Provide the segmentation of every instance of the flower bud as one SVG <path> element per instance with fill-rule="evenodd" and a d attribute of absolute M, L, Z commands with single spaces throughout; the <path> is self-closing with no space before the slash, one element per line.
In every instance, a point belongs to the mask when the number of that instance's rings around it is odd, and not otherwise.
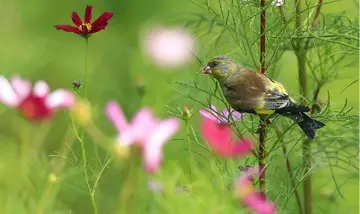
<path fill-rule="evenodd" d="M 84 100 L 80 100 L 76 102 L 76 103 L 71 109 L 71 113 L 74 118 L 77 122 L 83 126 L 85 126 L 90 123 L 91 119 L 91 108 L 90 103 Z"/>

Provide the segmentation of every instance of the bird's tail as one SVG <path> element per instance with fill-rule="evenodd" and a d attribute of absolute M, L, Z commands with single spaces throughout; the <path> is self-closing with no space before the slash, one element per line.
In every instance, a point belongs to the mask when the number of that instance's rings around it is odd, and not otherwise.
<path fill-rule="evenodd" d="M 298 112 L 300 113 L 292 113 L 285 115 L 283 115 L 295 121 L 299 126 L 308 138 L 312 140 L 315 136 L 316 130 L 325 126 L 325 124 L 321 122 L 311 118 L 309 116 L 302 112 Z"/>

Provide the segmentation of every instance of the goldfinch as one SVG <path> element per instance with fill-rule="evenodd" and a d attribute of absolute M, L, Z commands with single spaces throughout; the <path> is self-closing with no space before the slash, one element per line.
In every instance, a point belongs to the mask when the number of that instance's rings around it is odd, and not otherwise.
<path fill-rule="evenodd" d="M 304 113 L 310 111 L 310 108 L 304 105 L 298 104 L 289 96 L 282 84 L 272 80 L 266 75 L 250 69 L 240 67 L 235 61 L 222 56 L 211 59 L 200 71 L 201 73 L 210 75 L 218 81 L 221 86 L 224 95 L 228 103 L 237 111 L 243 113 L 250 113 L 257 114 L 262 118 L 275 114 L 282 115 L 295 121 L 309 139 L 314 139 L 316 130 L 326 125 L 310 117 Z"/>

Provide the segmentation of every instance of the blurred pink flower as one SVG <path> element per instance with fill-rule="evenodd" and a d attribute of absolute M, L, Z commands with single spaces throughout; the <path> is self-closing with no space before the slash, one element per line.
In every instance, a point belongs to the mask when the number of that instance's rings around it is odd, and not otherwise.
<path fill-rule="evenodd" d="M 51 93 L 49 87 L 46 82 L 42 81 L 37 81 L 33 87 L 30 81 L 23 80 L 18 76 L 14 76 L 11 81 L 7 80 L 4 76 L 0 75 L 0 102 L 4 103 L 10 107 L 17 108 L 20 112 L 26 119 L 35 121 L 49 119 L 53 114 L 56 108 L 67 108 L 71 107 L 75 100 L 73 94 L 69 91 L 62 89 L 58 89 Z"/>
<path fill-rule="evenodd" d="M 268 200 L 264 199 L 264 198 L 261 193 L 256 191 L 256 190 L 253 186 L 252 182 L 255 176 L 256 176 L 260 173 L 259 172 L 258 168 L 252 167 L 251 167 L 247 169 L 247 170 L 243 175 L 238 178 L 234 185 L 235 193 L 236 195 L 241 201 L 244 205 L 254 210 L 256 213 L 261 214 L 271 214 L 275 213 L 277 209 L 275 204 Z"/>
<path fill-rule="evenodd" d="M 219 123 L 215 120 L 210 119 L 206 117 L 202 120 L 201 129 L 203 137 L 207 140 L 209 145 L 214 151 L 216 153 L 220 156 L 227 158 L 234 158 L 239 156 L 243 156 L 251 153 L 253 145 L 251 141 L 246 139 L 241 140 L 241 139 L 236 140 L 236 141 L 232 139 L 232 131 L 229 126 L 225 124 Z"/>
<path fill-rule="evenodd" d="M 161 165 L 163 156 L 162 151 L 162 147 L 179 128 L 179 121 L 175 118 L 171 118 L 161 121 L 153 117 L 151 110 L 147 108 L 144 108 L 137 112 L 131 123 L 128 123 L 120 106 L 114 101 L 110 101 L 106 107 L 106 112 L 107 116 L 113 123 L 119 134 L 118 143 L 125 146 L 134 145 L 142 149 L 144 167 L 147 172 L 154 173 Z"/>
<path fill-rule="evenodd" d="M 192 58 L 192 52 L 194 48 L 194 38 L 188 33 L 181 28 L 174 28 L 154 27 L 145 33 L 144 37 L 142 38 L 143 42 L 143 47 L 145 52 L 152 61 L 155 64 L 161 67 L 169 68 L 173 68 L 181 66 L 189 62 Z"/>
<path fill-rule="evenodd" d="M 203 117 L 213 120 L 219 123 L 223 123 L 226 124 L 232 121 L 238 121 L 242 120 L 243 116 L 242 114 L 236 111 L 230 113 L 230 111 L 226 108 L 224 109 L 222 113 L 219 113 L 214 105 L 211 105 L 210 109 L 204 110 L 206 109 L 200 109 L 199 112 Z"/>

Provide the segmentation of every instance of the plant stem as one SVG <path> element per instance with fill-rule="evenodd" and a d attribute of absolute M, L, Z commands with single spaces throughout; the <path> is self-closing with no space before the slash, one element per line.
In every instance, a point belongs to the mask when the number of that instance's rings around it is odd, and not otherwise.
<path fill-rule="evenodd" d="M 303 214 L 303 210 L 301 202 L 301 199 L 296 187 L 297 187 L 296 185 L 294 176 L 293 176 L 291 164 L 287 154 L 286 145 L 284 144 L 282 144 L 282 150 L 284 154 L 286 161 L 286 165 L 289 176 L 291 183 L 292 187 L 294 191 L 295 196 L 299 211 L 299 214 Z"/>
<path fill-rule="evenodd" d="M 84 96 L 85 100 L 87 100 L 87 96 L 88 82 L 88 45 L 89 47 L 88 42 L 88 38 L 86 38 L 85 41 L 86 45 L 85 43 L 85 64 L 84 81 Z"/>
<path fill-rule="evenodd" d="M 259 153 L 258 157 L 259 165 L 259 180 L 260 190 L 265 200 L 266 196 L 266 176 L 265 172 L 266 172 L 265 166 L 266 160 L 265 162 L 266 154 L 265 144 L 266 128 L 266 123 L 265 121 L 261 119 L 260 121 L 259 128 Z"/>
<path fill-rule="evenodd" d="M 305 164 L 305 170 L 304 174 L 307 175 L 304 181 L 304 200 L 305 214 L 311 214 L 312 212 L 312 184 L 311 175 L 309 172 L 311 169 L 311 164 L 310 145 L 311 140 L 305 140 L 303 143 L 303 161 Z"/>
<path fill-rule="evenodd" d="M 260 190 L 265 200 L 266 196 L 266 177 L 265 166 L 266 160 L 265 162 L 266 154 L 265 144 L 266 128 L 266 122 L 260 115 L 259 134 L 259 152 L 258 156 L 259 166 L 259 180 Z M 265 6 L 266 2 L 265 0 L 261 0 L 260 7 L 261 11 L 260 22 L 260 65 L 261 65 L 260 69 L 261 73 L 265 74 L 266 72 L 266 59 L 265 55 L 266 51 L 266 11 Z"/>
<path fill-rule="evenodd" d="M 304 50 L 300 50 L 296 53 L 298 64 L 298 73 L 300 85 L 299 88 L 301 96 L 301 102 L 305 104 L 307 99 L 308 94 L 307 91 L 307 84 L 306 65 L 306 61 L 305 59 L 306 55 L 306 51 Z"/>
<path fill-rule="evenodd" d="M 135 154 L 131 155 L 130 159 L 126 165 L 123 174 L 127 176 L 125 176 L 125 180 L 122 184 L 122 188 L 120 192 L 119 199 L 120 199 L 119 204 L 118 211 L 119 209 L 119 214 L 124 213 L 135 213 L 134 211 L 135 207 L 134 205 L 135 197 L 135 193 L 138 187 L 137 188 L 138 182 L 138 171 L 139 171 L 138 167 L 141 162 L 140 160 L 140 156 L 139 151 L 135 151 Z"/>
<path fill-rule="evenodd" d="M 189 162 L 190 178 L 190 183 L 192 184 L 193 179 L 192 176 L 192 153 L 191 146 L 190 131 L 189 118 L 186 118 L 185 121 L 187 137 L 188 146 L 189 156 Z"/>
<path fill-rule="evenodd" d="M 260 55 L 261 73 L 266 73 L 265 55 L 266 47 L 266 13 L 265 4 L 265 0 L 261 0 L 261 5 L 260 5 L 262 12 L 261 11 L 260 24 Z"/>
<path fill-rule="evenodd" d="M 90 185 L 89 177 L 87 169 L 87 159 L 85 146 L 84 139 L 85 134 L 85 130 L 83 128 L 81 135 L 81 139 L 79 140 L 81 145 L 82 154 L 83 166 L 85 180 L 88 188 L 88 191 L 90 195 L 92 205 L 94 210 L 94 214 L 96 214 L 98 213 L 95 199 L 95 196 Z M 84 95 L 85 100 L 87 100 L 87 91 L 88 67 L 88 40 L 86 37 L 85 42 L 85 63 L 84 82 L 84 86 L 85 90 Z"/>
<path fill-rule="evenodd" d="M 295 181 L 295 179 L 293 175 L 292 170 L 291 163 L 288 157 L 286 146 L 282 141 L 282 149 L 285 159 L 286 167 L 288 172 L 292 187 L 294 191 L 295 196 L 299 211 L 299 214 L 303 214 L 303 210 L 301 202 L 301 199 L 299 194 L 296 188 L 297 187 Z M 279 140 L 281 136 L 281 133 L 278 127 L 277 126 L 273 126 L 275 130 L 277 136 Z"/>

